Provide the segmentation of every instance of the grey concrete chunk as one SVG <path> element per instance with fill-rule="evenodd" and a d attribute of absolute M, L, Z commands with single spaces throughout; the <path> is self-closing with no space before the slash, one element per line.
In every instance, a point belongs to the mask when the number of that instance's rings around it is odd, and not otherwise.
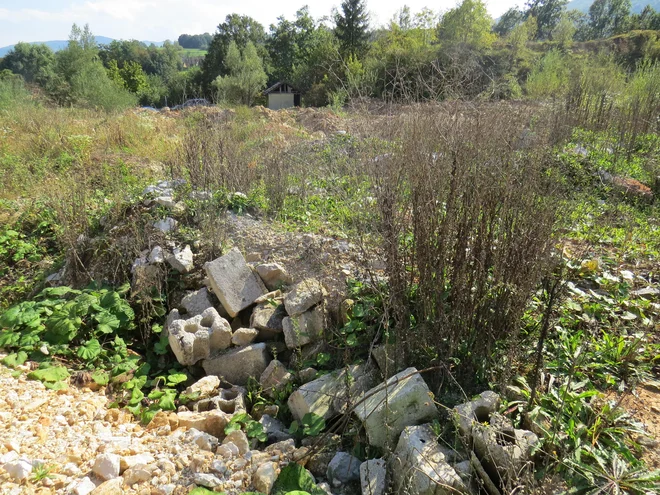
<path fill-rule="evenodd" d="M 168 329 L 168 342 L 179 363 L 185 365 L 192 365 L 203 359 L 207 358 L 212 352 L 225 349 L 231 344 L 231 329 L 228 322 L 218 314 L 214 308 L 209 308 L 200 315 L 184 320 L 174 320 Z"/>
<path fill-rule="evenodd" d="M 292 381 L 293 377 L 292 375 L 280 361 L 273 359 L 260 377 L 259 381 L 266 395 L 272 396 L 274 391 L 280 390 L 285 387 L 288 383 Z"/>
<path fill-rule="evenodd" d="M 387 476 L 386 463 L 383 459 L 370 459 L 361 464 L 360 469 L 361 491 L 362 495 L 384 495 L 387 485 L 386 480 Z"/>
<path fill-rule="evenodd" d="M 237 346 L 243 346 L 251 344 L 255 339 L 259 333 L 256 329 L 250 328 L 239 328 L 233 333 L 232 338 L 232 343 Z"/>
<path fill-rule="evenodd" d="M 268 289 L 272 291 L 280 288 L 284 285 L 292 282 L 291 278 L 285 269 L 277 263 L 264 263 L 256 266 L 256 271 Z"/>
<path fill-rule="evenodd" d="M 391 460 L 391 472 L 393 477 L 395 493 L 408 493 L 412 495 L 453 495 L 468 492 L 467 488 L 456 472 L 447 462 L 438 444 L 437 436 L 429 424 L 406 427 L 402 432 Z"/>
<path fill-rule="evenodd" d="M 453 410 L 453 418 L 459 432 L 464 437 L 469 437 L 472 430 L 472 426 L 474 422 L 487 422 L 490 416 L 498 410 L 500 405 L 500 398 L 498 394 L 492 391 L 485 391 L 473 400 L 469 402 L 455 406 Z"/>
<path fill-rule="evenodd" d="M 438 413 L 426 384 L 415 368 L 408 368 L 369 391 L 359 398 L 355 413 L 364 425 L 370 445 L 385 447 L 395 445 L 399 435 L 406 426 L 416 425 L 436 418 Z"/>
<path fill-rule="evenodd" d="M 166 257 L 166 261 L 170 264 L 171 267 L 180 273 L 187 273 L 191 271 L 194 267 L 193 258 L 193 254 L 190 248 L 187 244 L 184 249 L 176 248 L 174 249 L 172 254 Z"/>
<path fill-rule="evenodd" d="M 268 365 L 271 359 L 265 343 L 259 343 L 214 354 L 204 360 L 202 365 L 207 374 L 223 377 L 227 382 L 237 385 L 246 385 L 250 377 L 256 378 L 261 376 Z"/>
<path fill-rule="evenodd" d="M 283 331 L 283 320 L 286 316 L 286 312 L 284 306 L 281 304 L 275 306 L 269 303 L 262 303 L 255 307 L 251 316 L 250 323 L 250 327 L 269 332 L 274 335 Z"/>
<path fill-rule="evenodd" d="M 321 283 L 315 279 L 306 279 L 296 285 L 292 291 L 286 296 L 284 302 L 287 313 L 291 316 L 301 314 L 322 301 L 325 295 L 325 291 Z"/>
<path fill-rule="evenodd" d="M 303 385 L 291 394 L 288 401 L 288 406 L 294 418 L 300 421 L 305 414 L 311 412 L 328 419 L 337 414 L 345 411 L 347 404 L 358 397 L 374 383 L 373 373 L 364 365 L 354 365 L 320 377 Z"/>
<path fill-rule="evenodd" d="M 242 310 L 253 304 L 255 300 L 267 292 L 261 280 L 246 263 L 238 248 L 234 248 L 225 255 L 211 262 L 205 264 L 204 268 L 209 280 L 210 286 L 230 316 L 234 317 Z"/>
<path fill-rule="evenodd" d="M 322 306 L 316 306 L 315 308 L 297 315 L 284 318 L 282 322 L 283 331 L 286 344 L 289 349 L 294 349 L 310 343 L 318 341 L 322 338 L 325 326 L 325 313 Z"/>
<path fill-rule="evenodd" d="M 203 313 L 207 309 L 214 306 L 210 299 L 210 295 L 207 288 L 203 288 L 197 291 L 188 293 L 181 299 L 181 306 L 186 309 L 186 317 L 193 317 Z"/>
<path fill-rule="evenodd" d="M 337 488 L 349 483 L 355 482 L 360 479 L 360 469 L 361 461 L 355 457 L 345 452 L 337 452 L 330 462 L 327 469 L 327 478 L 331 485 L 332 486 Z"/>

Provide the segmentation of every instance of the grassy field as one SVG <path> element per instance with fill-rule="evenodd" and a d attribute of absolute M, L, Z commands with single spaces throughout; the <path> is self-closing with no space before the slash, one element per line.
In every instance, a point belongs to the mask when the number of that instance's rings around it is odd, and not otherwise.
<path fill-rule="evenodd" d="M 460 398 L 452 380 L 470 394 L 493 386 L 506 397 L 506 412 L 516 423 L 536 430 L 543 440 L 535 484 L 542 485 L 558 475 L 566 485 L 584 490 L 616 485 L 637 494 L 657 486 L 657 480 L 641 479 L 655 461 L 637 442 L 644 429 L 619 404 L 640 383 L 658 378 L 660 210 L 651 190 L 660 171 L 660 140 L 655 129 L 628 128 L 627 100 L 596 123 L 582 109 L 532 103 L 451 103 L 393 107 L 387 112 L 312 110 L 272 112 L 262 108 L 208 109 L 167 114 L 136 111 L 115 114 L 51 107 L 20 93 L 0 111 L 0 314 L 0 346 L 13 353 L 9 363 L 37 357 L 41 331 L 56 331 L 36 318 L 70 303 L 86 311 L 80 333 L 86 338 L 52 346 L 51 355 L 71 369 L 92 369 L 101 383 L 149 362 L 143 382 L 130 382 L 147 393 L 157 374 L 168 376 L 171 398 L 147 410 L 129 400 L 130 409 L 147 421 L 158 410 L 173 407 L 187 371 L 162 364 L 168 349 L 160 334 L 172 294 L 186 283 L 171 273 L 148 293 L 131 286 L 131 264 L 150 243 L 149 225 L 165 211 L 142 208 L 144 186 L 162 179 L 185 179 L 187 185 L 178 194 L 186 209 L 173 215 L 180 222 L 175 241 L 197 246 L 196 257 L 203 261 L 228 246 L 218 212 L 248 213 L 277 230 L 306 232 L 349 240 L 385 262 L 386 285 L 354 281 L 345 289 L 358 306 L 347 325 L 336 323 L 326 336 L 335 354 L 318 366 L 329 368 L 365 359 L 371 342 L 389 340 L 406 364 L 440 369 L 429 378 L 439 402 L 449 405 Z M 47 289 L 46 277 L 67 266 L 66 282 L 72 291 Z M 191 191 L 210 191 L 212 201 L 196 200 Z M 112 321 L 102 332 L 86 321 Z M 88 297 L 99 301 L 97 315 L 84 302 Z"/>

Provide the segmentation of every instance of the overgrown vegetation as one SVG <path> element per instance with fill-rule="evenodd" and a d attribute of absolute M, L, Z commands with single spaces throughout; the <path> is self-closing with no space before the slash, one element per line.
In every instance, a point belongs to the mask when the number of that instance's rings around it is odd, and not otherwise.
<path fill-rule="evenodd" d="M 345 293 L 351 300 L 326 334 L 329 350 L 300 363 L 324 371 L 367 359 L 373 345 L 386 344 L 394 367 L 417 365 L 444 406 L 489 387 L 506 395 L 506 415 L 543 438 L 537 461 L 539 484 L 559 474 L 573 490 L 645 493 L 658 489 L 658 473 L 647 473 L 638 437 L 645 430 L 623 406 L 626 396 L 644 381 L 657 378 L 660 229 L 658 203 L 660 167 L 660 77 L 653 37 L 636 33 L 619 34 L 614 49 L 592 54 L 594 43 L 579 45 L 581 24 L 550 2 L 530 5 L 528 12 L 503 15 L 493 34 L 483 5 L 467 0 L 437 22 L 432 13 L 401 11 L 388 27 L 367 38 L 350 38 L 346 18 L 338 35 L 301 10 L 293 23 L 281 18 L 268 34 L 248 16 L 229 16 L 210 41 L 203 66 L 182 71 L 176 46 L 153 51 L 131 41 L 96 48 L 88 30 L 75 30 L 68 49 L 54 54 L 22 46 L 4 60 L 0 81 L 0 346 L 7 355 L 2 363 L 28 375 L 57 390 L 70 382 L 108 388 L 115 403 L 147 422 L 160 410 L 170 411 L 196 398 L 181 393 L 200 371 L 176 366 L 161 329 L 167 312 L 193 282 L 163 267 L 143 277 L 130 271 L 135 260 L 165 238 L 152 225 L 168 214 L 180 223 L 172 238 L 194 246 L 198 263 L 219 256 L 229 244 L 223 212 L 266 220 L 276 229 L 302 231 L 351 240 L 370 261 L 371 277 L 350 281 Z M 306 90 L 309 103 L 334 103 L 334 109 L 274 113 L 260 108 L 208 108 L 163 114 L 125 109 L 139 101 L 159 105 L 222 89 L 226 100 L 252 104 L 269 78 L 290 80 Z M 248 410 L 275 404 L 294 437 L 316 436 L 336 425 L 311 414 L 294 423 L 285 406 L 292 385 L 269 395 L 253 382 L 248 388 Z M 185 208 L 172 212 L 144 205 L 143 187 L 163 178 L 184 179 L 173 195 Z M 264 441 L 263 427 L 247 414 L 236 414 L 225 432 L 241 429 L 254 441 Z M 315 490 L 301 469 L 293 467 L 273 491 Z M 605 37 L 639 21 L 601 25 L 595 10 L 586 26 Z M 337 16 L 355 15 L 361 30 L 368 22 L 358 2 L 348 2 Z M 346 434 L 362 457 L 368 456 L 357 427 L 349 424 Z M 49 476 L 45 466 L 34 477 Z"/>

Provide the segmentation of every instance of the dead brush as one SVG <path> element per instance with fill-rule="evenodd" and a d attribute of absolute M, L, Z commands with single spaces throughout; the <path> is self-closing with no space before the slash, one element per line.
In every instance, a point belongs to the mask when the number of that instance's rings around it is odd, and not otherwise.
<path fill-rule="evenodd" d="M 392 152 L 366 164 L 373 182 L 390 291 L 389 311 L 395 323 L 394 336 L 399 349 L 396 354 L 405 362 L 425 366 L 451 359 L 470 381 L 485 370 L 497 346 L 511 347 L 517 340 L 520 318 L 546 267 L 551 251 L 556 211 L 553 184 L 546 179 L 546 172 L 551 165 L 548 138 L 540 120 L 533 129 L 529 125 L 540 117 L 529 109 L 504 105 L 447 104 L 442 106 L 415 107 L 374 132 L 397 145 Z M 520 136 L 533 133 L 521 149 Z"/>

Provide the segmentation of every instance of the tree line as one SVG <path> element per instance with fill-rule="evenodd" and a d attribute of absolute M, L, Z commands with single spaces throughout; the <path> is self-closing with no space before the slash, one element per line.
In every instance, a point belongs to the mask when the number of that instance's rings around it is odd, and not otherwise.
<path fill-rule="evenodd" d="M 116 41 L 98 47 L 88 27 L 73 26 L 68 47 L 54 54 L 47 46 L 19 43 L 0 63 L 0 79 L 19 75 L 28 83 L 37 85 L 57 103 L 107 107 L 134 104 L 161 106 L 180 103 L 187 98 L 204 96 L 210 99 L 250 105 L 257 101 L 264 88 L 278 81 L 286 81 L 304 92 L 304 103 L 317 106 L 329 104 L 340 105 L 354 97 L 374 97 L 394 100 L 427 98 L 470 97 L 506 98 L 519 96 L 523 85 L 545 52 L 553 50 L 568 54 L 574 42 L 600 39 L 637 30 L 660 30 L 660 14 L 648 6 L 639 14 L 632 14 L 630 0 L 595 0 L 586 14 L 566 10 L 567 0 L 529 0 L 523 9 L 511 9 L 495 22 L 488 13 L 483 0 L 463 0 L 453 8 L 441 14 L 426 8 L 416 13 L 404 5 L 384 28 L 371 26 L 365 0 L 344 0 L 329 18 L 314 19 L 306 6 L 297 11 L 293 19 L 279 18 L 267 29 L 248 15 L 229 14 L 212 35 L 181 35 L 176 43 L 165 42 L 162 47 L 148 46 L 136 40 Z M 182 48 L 207 49 L 200 65 L 185 67 Z M 644 56 L 653 57 L 660 53 L 660 42 L 656 33 L 645 37 Z"/>

